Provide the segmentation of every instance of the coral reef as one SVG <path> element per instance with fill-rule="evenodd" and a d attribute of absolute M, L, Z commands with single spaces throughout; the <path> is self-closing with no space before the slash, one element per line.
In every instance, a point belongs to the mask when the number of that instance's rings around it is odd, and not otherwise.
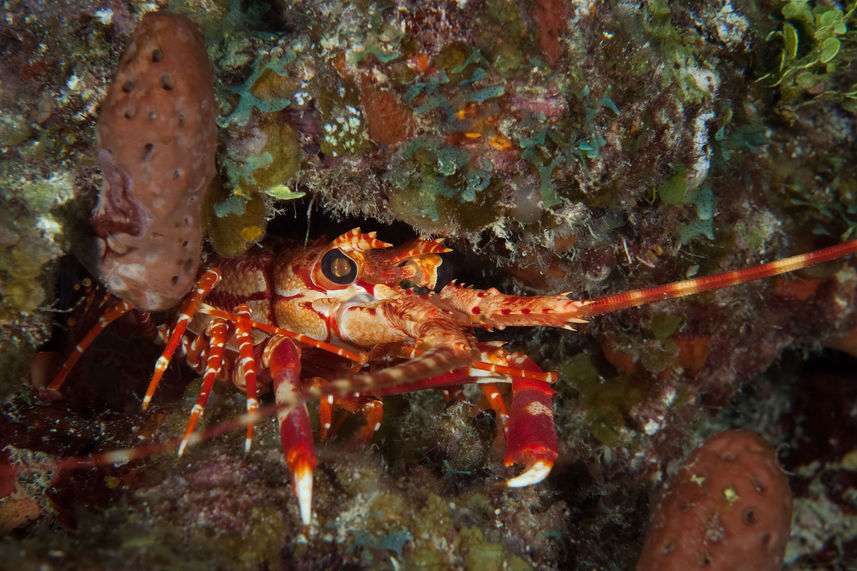
<path fill-rule="evenodd" d="M 97 129 L 98 158 L 106 182 L 92 216 L 92 225 L 96 235 L 97 277 L 111 292 L 142 310 L 156 311 L 174 307 L 194 285 L 202 254 L 203 226 L 202 208 L 209 185 L 215 174 L 216 128 L 212 69 L 202 39 L 192 22 L 183 16 L 162 12 L 145 15 L 136 29 L 101 108 Z"/>
<path fill-rule="evenodd" d="M 310 530 L 300 529 L 271 425 L 245 460 L 235 436 L 203 444 L 179 463 L 166 454 L 117 467 L 53 474 L 43 468 L 45 457 L 80 455 L 176 436 L 186 421 L 185 373 L 173 369 L 150 415 L 139 413 L 139 398 L 159 352 L 118 322 L 67 387 L 65 403 L 35 404 L 27 391 L 27 366 L 34 349 L 52 335 L 54 305 L 66 308 L 77 273 L 64 271 L 55 289 L 58 256 L 83 249 L 100 174 L 96 164 L 95 123 L 109 78 L 143 13 L 159 8 L 182 12 L 200 27 L 214 68 L 219 174 L 203 208 L 209 242 L 220 255 L 238 255 L 267 233 L 286 233 L 294 239 L 393 222 L 392 234 L 445 234 L 460 281 L 510 291 L 571 291 L 580 299 L 738 268 L 833 243 L 852 234 L 857 222 L 854 96 L 854 2 L 601 2 L 473 0 L 467 3 L 72 0 L 62 4 L 9 0 L 0 23 L 0 148 L 2 264 L 0 268 L 0 394 L 8 398 L 0 416 L 0 439 L 35 469 L 17 474 L 18 498 L 36 501 L 43 516 L 0 539 L 0 556 L 8 565 L 70 567 L 174 566 L 308 568 L 436 565 L 469 568 L 480 554 L 540 568 L 630 568 L 638 555 L 652 491 L 701 435 L 729 428 L 752 428 L 787 446 L 783 455 L 796 492 L 796 523 L 785 568 L 854 566 L 854 439 L 834 426 L 854 423 L 853 360 L 836 373 L 798 375 L 804 355 L 855 328 L 857 273 L 841 261 L 791 277 L 600 317 L 577 332 L 501 334 L 543 366 L 563 371 L 555 401 L 561 452 L 551 478 L 538 488 L 510 491 L 492 486 L 505 476 L 491 414 L 446 404 L 431 392 L 387 399 L 384 425 L 368 450 L 351 445 L 346 434 L 321 448 L 315 520 Z M 219 388 L 207 413 L 210 424 L 233 417 L 241 407 Z M 60 317 L 57 345 L 67 352 L 79 331 Z M 764 377 L 756 376 L 785 354 L 785 363 Z"/>
<path fill-rule="evenodd" d="M 766 442 L 762 436 L 754 432 L 735 430 L 720 433 L 707 439 L 696 448 L 666 485 L 663 497 L 653 514 L 637 566 L 640 571 L 659 569 L 765 570 L 776 571 L 782 568 L 792 515 L 792 497 L 787 478 L 777 462 L 776 449 Z"/>

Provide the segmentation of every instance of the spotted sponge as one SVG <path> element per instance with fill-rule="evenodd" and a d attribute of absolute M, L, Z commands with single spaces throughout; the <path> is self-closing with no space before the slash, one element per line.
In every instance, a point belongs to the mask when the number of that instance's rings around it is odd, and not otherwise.
<path fill-rule="evenodd" d="M 105 182 L 92 217 L 99 255 L 98 277 L 115 294 L 144 310 L 161 310 L 175 305 L 192 287 L 200 262 L 203 235 L 202 206 L 207 188 L 215 174 L 216 133 L 212 68 L 202 39 L 194 24 L 183 16 L 157 11 L 144 16 L 123 56 L 102 107 L 97 127 L 98 155 Z"/>
<path fill-rule="evenodd" d="M 792 514 L 792 496 L 787 479 L 777 461 L 775 449 L 755 432 L 732 430 L 712 436 L 691 453 L 675 476 L 671 478 L 661 502 L 651 520 L 646 540 L 637 565 L 637 571 L 656 570 L 660 571 L 704 569 L 708 571 L 732 570 L 775 571 L 782 567 Z"/>

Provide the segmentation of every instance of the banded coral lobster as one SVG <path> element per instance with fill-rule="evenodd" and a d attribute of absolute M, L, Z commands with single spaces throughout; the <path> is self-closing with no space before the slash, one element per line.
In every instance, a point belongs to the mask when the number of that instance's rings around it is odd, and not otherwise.
<path fill-rule="evenodd" d="M 450 282 L 435 293 L 442 254 L 449 251 L 440 240 L 415 239 L 396 248 L 357 228 L 329 242 L 322 239 L 308 246 L 286 242 L 270 244 L 235 259 L 210 259 L 194 291 L 187 296 L 173 325 L 154 328 L 147 313 L 137 312 L 129 302 L 115 300 L 69 357 L 48 388 L 57 391 L 73 366 L 97 335 L 119 316 L 133 310 L 151 338 L 167 344 L 143 400 L 144 409 L 151 402 L 159 381 L 176 352 L 183 353 L 188 364 L 205 377 L 178 454 L 194 439 L 194 430 L 216 378 L 229 378 L 247 393 L 248 425 L 245 448 L 249 449 L 258 405 L 258 395 L 273 386 L 284 452 L 304 524 L 311 520 L 312 472 L 316 462 L 311 425 L 304 403 L 311 398 L 320 398 L 320 438 L 329 434 L 334 407 L 365 414 L 367 422 L 360 435 L 367 441 L 381 423 L 381 396 L 473 382 L 479 382 L 507 437 L 506 464 L 524 464 L 524 471 L 506 482 L 511 487 L 534 485 L 548 476 L 558 452 L 551 400 L 556 373 L 544 372 L 531 359 L 492 343 L 478 342 L 472 332 L 476 329 L 501 329 L 508 326 L 549 326 L 569 329 L 593 316 L 666 299 L 681 297 L 785 273 L 857 252 L 857 240 L 743 270 L 583 301 L 572 301 L 567 294 L 536 296 L 505 295 L 494 289 L 478 290 Z M 496 382 L 511 383 L 513 398 L 508 414 Z M 102 454 L 100 462 L 113 462 L 134 457 L 134 451 Z M 317 348 L 337 356 L 320 360 Z"/>

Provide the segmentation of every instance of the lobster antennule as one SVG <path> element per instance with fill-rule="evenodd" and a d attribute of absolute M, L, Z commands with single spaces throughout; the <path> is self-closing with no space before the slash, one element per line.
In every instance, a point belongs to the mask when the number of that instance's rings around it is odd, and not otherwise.
<path fill-rule="evenodd" d="M 812 266 L 857 252 L 857 240 L 853 240 L 813 252 L 798 255 L 744 269 L 652 287 L 578 302 L 581 306 L 579 312 L 581 317 L 586 318 L 669 299 L 674 299 L 709 291 L 733 286 L 794 271 Z"/>

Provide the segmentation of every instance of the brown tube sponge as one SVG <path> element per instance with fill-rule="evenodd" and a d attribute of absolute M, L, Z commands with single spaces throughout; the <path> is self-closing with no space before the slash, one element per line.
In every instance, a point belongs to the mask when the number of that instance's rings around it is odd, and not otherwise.
<path fill-rule="evenodd" d="M 98 277 L 115 295 L 132 303 L 139 309 L 151 311 L 169 308 L 177 303 L 192 287 L 199 267 L 203 238 L 202 205 L 206 190 L 215 174 L 216 131 L 212 68 L 201 36 L 193 23 L 183 16 L 162 12 L 144 15 L 123 57 L 102 107 L 97 127 L 98 155 L 105 181 L 92 217 L 99 250 Z"/>
<path fill-rule="evenodd" d="M 778 571 L 782 566 L 792 518 L 792 496 L 787 480 L 778 463 L 775 449 L 757 433 L 732 429 L 710 437 L 691 453 L 675 476 L 671 478 L 664 496 L 650 522 L 646 540 L 637 565 L 637 571 L 657 570 L 756 571 Z"/>

